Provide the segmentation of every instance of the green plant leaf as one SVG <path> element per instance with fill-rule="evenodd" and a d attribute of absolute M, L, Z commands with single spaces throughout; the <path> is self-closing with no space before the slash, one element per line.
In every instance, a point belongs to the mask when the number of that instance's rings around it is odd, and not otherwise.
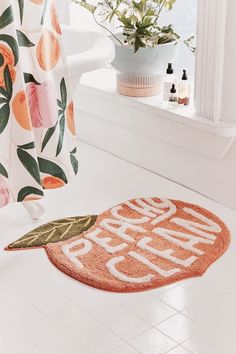
<path fill-rule="evenodd" d="M 14 64 L 15 66 L 18 62 L 19 58 L 19 51 L 17 42 L 14 37 L 11 36 L 6 34 L 0 34 L 0 41 L 3 41 L 7 43 L 11 49 L 13 53 L 14 57 Z"/>
<path fill-rule="evenodd" d="M 26 151 L 20 148 L 17 148 L 17 154 L 19 159 L 23 165 L 34 179 L 35 179 L 36 182 L 41 185 L 40 175 L 39 170 L 39 166 L 36 160 Z"/>
<path fill-rule="evenodd" d="M 136 28 L 135 27 L 132 23 L 130 18 L 128 18 L 124 15 L 123 15 L 119 18 L 118 19 L 124 26 L 126 28 L 129 30 L 132 29 Z"/>
<path fill-rule="evenodd" d="M 34 195 L 42 196 L 44 195 L 42 190 L 39 189 L 31 186 L 27 186 L 23 188 L 22 188 L 18 194 L 17 201 L 20 202 L 24 201 L 26 197 L 33 194 Z"/>
<path fill-rule="evenodd" d="M 8 178 L 8 174 L 4 166 L 0 163 L 0 175 L 4 176 L 4 177 Z"/>
<path fill-rule="evenodd" d="M 60 120 L 59 124 L 60 128 L 60 131 L 58 143 L 56 153 L 56 157 L 60 154 L 61 150 L 62 150 L 64 137 L 65 131 L 65 119 L 64 115 L 63 115 Z"/>
<path fill-rule="evenodd" d="M 40 84 L 34 77 L 31 73 L 24 73 L 24 79 L 25 83 L 29 83 L 32 82 L 38 85 L 40 85 Z"/>
<path fill-rule="evenodd" d="M 48 143 L 52 136 L 56 130 L 58 122 L 58 120 L 55 126 L 48 129 L 45 135 L 42 143 L 41 151 L 42 153 Z"/>
<path fill-rule="evenodd" d="M 18 145 L 18 149 L 19 148 L 26 150 L 32 149 L 35 148 L 35 143 L 33 142 L 28 143 L 23 145 Z"/>
<path fill-rule="evenodd" d="M 92 13 L 94 21 L 100 26 L 107 31 L 122 45 L 128 44 L 134 48 L 134 52 L 137 52 L 140 48 L 145 47 L 153 48 L 161 44 L 173 42 L 177 43 L 180 37 L 170 26 L 166 26 L 166 35 L 162 37 L 163 31 L 158 25 L 161 15 L 168 11 L 172 10 L 173 6 L 176 2 L 176 0 L 155 0 L 151 1 L 145 0 L 116 0 L 112 1 L 110 0 L 98 1 L 91 5 L 92 1 L 88 0 L 70 0 L 73 2 L 77 3 Z M 116 19 L 121 22 L 122 31 L 125 38 L 121 40 L 103 23 L 111 22 L 114 15 Z M 193 46 L 186 40 L 184 42 L 193 53 L 195 51 L 195 47 Z"/>
<path fill-rule="evenodd" d="M 96 215 L 86 216 L 71 217 L 63 219 L 53 221 L 41 226 L 26 234 L 18 240 L 9 245 L 6 250 L 22 249 L 29 248 L 42 247 L 48 244 L 55 243 L 67 240 L 77 236 L 91 228 L 95 223 L 97 219 Z"/>
<path fill-rule="evenodd" d="M 12 6 L 9 6 L 3 13 L 0 17 L 0 29 L 2 29 L 6 27 L 13 22 L 13 19 Z"/>
<path fill-rule="evenodd" d="M 38 159 L 40 170 L 43 173 L 59 178 L 64 181 L 65 184 L 69 183 L 68 182 L 67 178 L 62 168 L 55 163 L 49 160 L 42 158 L 39 157 Z"/>
<path fill-rule="evenodd" d="M 146 46 L 145 44 L 139 36 L 136 36 L 134 46 L 135 52 L 137 52 L 139 48 L 146 47 Z"/>
<path fill-rule="evenodd" d="M 81 0 L 79 3 L 79 4 L 93 14 L 94 14 L 96 10 L 96 6 L 93 5 L 86 2 L 86 0 Z"/>
<path fill-rule="evenodd" d="M 165 0 L 164 5 L 166 8 L 166 9 L 170 11 L 171 9 L 172 11 L 173 6 L 176 1 L 177 0 Z"/>
<path fill-rule="evenodd" d="M 19 46 L 26 47 L 32 47 L 36 45 L 29 40 L 29 39 L 22 31 L 18 30 L 16 31 L 17 33 L 17 37 Z"/>
<path fill-rule="evenodd" d="M 8 103 L 4 104 L 0 109 L 0 134 L 4 131 L 8 123 L 10 115 L 10 108 Z"/>
<path fill-rule="evenodd" d="M 18 0 L 19 9 L 20 15 L 20 19 L 22 25 L 23 20 L 24 8 L 24 0 Z"/>
<path fill-rule="evenodd" d="M 76 176 L 78 172 L 78 166 L 79 166 L 77 158 L 71 153 L 70 156 L 71 163 L 75 174 Z"/>

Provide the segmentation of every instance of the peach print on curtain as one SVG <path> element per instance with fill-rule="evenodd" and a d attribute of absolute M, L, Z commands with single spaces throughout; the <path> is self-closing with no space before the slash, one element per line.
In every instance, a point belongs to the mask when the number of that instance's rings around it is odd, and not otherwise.
<path fill-rule="evenodd" d="M 65 58 L 63 51 L 60 25 L 59 24 L 54 0 L 0 0 L 0 7 L 0 208 L 11 202 L 39 199 L 43 196 L 43 190 L 57 188 L 64 186 L 78 173 L 78 162 L 76 156 L 76 136 L 73 111 L 73 103 L 68 85 L 68 76 Z"/>

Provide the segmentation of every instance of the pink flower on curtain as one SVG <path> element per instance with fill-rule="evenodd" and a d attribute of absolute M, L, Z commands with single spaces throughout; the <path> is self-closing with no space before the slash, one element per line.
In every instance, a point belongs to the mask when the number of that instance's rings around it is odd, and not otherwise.
<path fill-rule="evenodd" d="M 4 177 L 0 176 L 0 208 L 3 207 L 9 203 L 10 199 L 10 194 L 7 186 L 6 179 L 5 181 Z"/>
<path fill-rule="evenodd" d="M 30 83 L 27 87 L 27 93 L 30 111 L 32 124 L 33 128 L 38 128 L 42 127 L 49 128 L 53 127 L 56 123 L 58 119 L 57 106 L 56 93 L 55 88 L 52 82 L 48 81 L 39 85 L 34 83 Z"/>

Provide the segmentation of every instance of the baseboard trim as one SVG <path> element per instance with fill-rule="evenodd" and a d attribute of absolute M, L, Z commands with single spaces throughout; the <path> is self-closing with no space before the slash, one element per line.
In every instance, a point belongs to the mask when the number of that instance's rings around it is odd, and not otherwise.
<path fill-rule="evenodd" d="M 139 132 L 116 123 L 78 110 L 77 114 L 79 118 L 79 139 L 111 153 L 123 159 L 169 179 L 210 198 L 233 209 L 236 209 L 236 199 L 232 193 L 232 190 L 236 190 L 236 182 L 234 164 L 236 165 L 236 148 L 235 143 L 226 158 L 220 160 L 216 160 L 199 154 Z M 234 157 L 234 161 L 229 164 L 230 157 Z"/>

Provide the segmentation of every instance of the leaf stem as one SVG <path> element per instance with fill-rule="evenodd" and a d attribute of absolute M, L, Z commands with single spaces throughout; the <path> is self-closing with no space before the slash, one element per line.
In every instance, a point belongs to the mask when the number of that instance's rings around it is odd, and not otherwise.
<path fill-rule="evenodd" d="M 104 29 L 110 33 L 122 46 L 124 44 L 113 34 L 111 30 L 110 30 L 106 27 L 102 25 L 102 24 L 98 22 L 93 12 L 92 16 L 93 15 L 94 20 L 96 24 Z"/>

